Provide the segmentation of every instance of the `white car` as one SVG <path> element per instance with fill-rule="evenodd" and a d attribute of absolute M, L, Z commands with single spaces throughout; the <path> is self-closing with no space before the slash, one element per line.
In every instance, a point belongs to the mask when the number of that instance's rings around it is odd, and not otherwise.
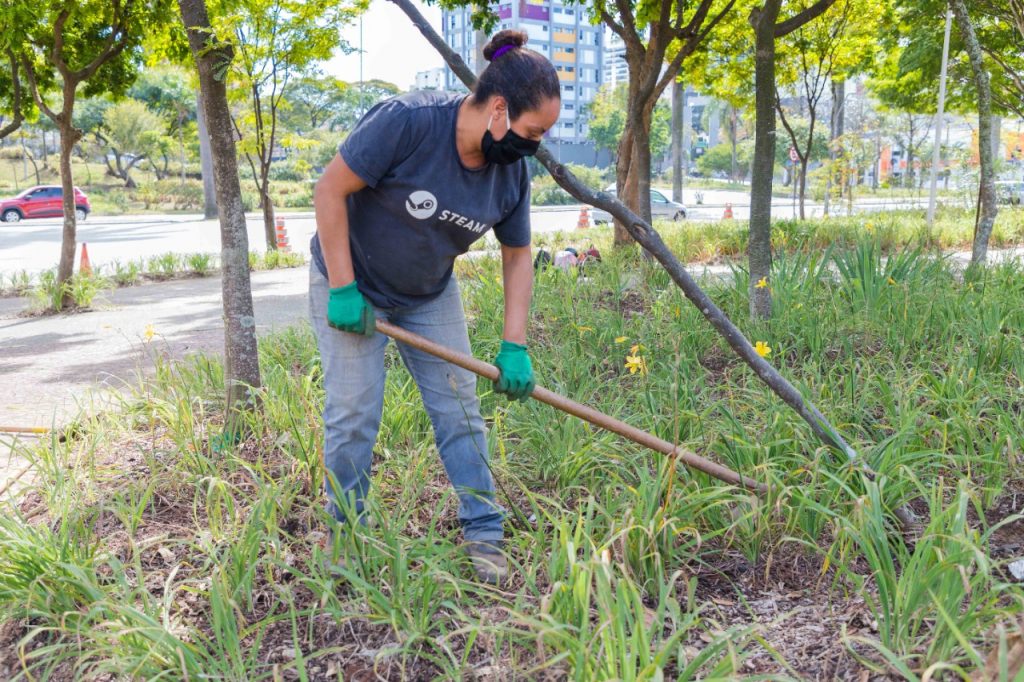
<path fill-rule="evenodd" d="M 666 219 L 676 221 L 687 219 L 687 208 L 683 204 L 669 200 L 660 190 L 650 189 L 652 219 Z M 595 224 L 612 223 L 612 216 L 602 209 L 594 208 L 592 215 Z M 616 188 L 614 185 L 604 189 L 606 193 L 616 196 Z"/>

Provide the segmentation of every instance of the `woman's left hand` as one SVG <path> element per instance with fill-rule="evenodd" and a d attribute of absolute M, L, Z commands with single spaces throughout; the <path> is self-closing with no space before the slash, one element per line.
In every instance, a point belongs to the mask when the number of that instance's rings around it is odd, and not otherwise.
<path fill-rule="evenodd" d="M 510 399 L 525 401 L 531 394 L 535 386 L 535 380 L 531 361 L 525 345 L 518 344 L 503 340 L 495 364 L 499 370 L 499 377 L 494 383 L 495 392 L 506 394 Z"/>

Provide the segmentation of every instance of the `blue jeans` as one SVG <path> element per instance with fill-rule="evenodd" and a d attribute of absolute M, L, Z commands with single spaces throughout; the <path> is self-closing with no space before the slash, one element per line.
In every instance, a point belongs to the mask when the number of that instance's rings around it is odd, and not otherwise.
<path fill-rule="evenodd" d="M 370 486 L 372 456 L 382 414 L 385 383 L 384 356 L 388 338 L 379 332 L 370 337 L 343 332 L 329 326 L 326 317 L 329 283 L 313 263 L 310 267 L 310 313 L 321 356 L 326 396 L 324 411 L 324 459 L 328 481 L 329 511 L 341 522 L 345 518 L 337 499 L 355 498 L 355 511 L 360 514 Z M 475 374 L 399 342 L 396 347 L 419 389 L 433 427 L 436 442 L 445 470 L 460 499 L 459 516 L 466 541 L 494 542 L 502 539 L 504 512 L 494 499 L 494 483 L 484 460 L 488 455 L 486 427 L 480 413 Z M 454 276 L 443 293 L 435 300 L 415 307 L 388 309 L 374 308 L 377 319 L 384 319 L 442 345 L 467 354 L 471 352 L 459 289 Z"/>

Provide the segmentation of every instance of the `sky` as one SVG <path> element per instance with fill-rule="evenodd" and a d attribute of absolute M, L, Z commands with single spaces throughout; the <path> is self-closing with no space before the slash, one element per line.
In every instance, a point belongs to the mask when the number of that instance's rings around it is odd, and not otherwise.
<path fill-rule="evenodd" d="M 372 0 L 368 11 L 363 17 L 363 76 L 365 80 L 380 79 L 391 82 L 405 90 L 414 84 L 416 72 L 443 66 L 443 60 L 396 4 L 387 0 Z M 359 52 L 337 56 L 325 65 L 325 72 L 346 81 L 359 81 Z M 436 6 L 428 6 L 420 0 L 412 1 L 439 33 L 441 29 L 441 9 Z M 344 29 L 341 36 L 355 48 L 360 45 L 360 29 L 358 19 L 353 25 Z"/>

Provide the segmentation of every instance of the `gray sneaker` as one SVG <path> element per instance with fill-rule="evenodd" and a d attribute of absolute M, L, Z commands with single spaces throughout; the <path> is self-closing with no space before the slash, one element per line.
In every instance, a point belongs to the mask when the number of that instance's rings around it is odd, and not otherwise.
<path fill-rule="evenodd" d="M 477 579 L 482 582 L 493 585 L 497 585 L 504 581 L 508 573 L 508 566 L 507 559 L 501 548 L 501 540 L 495 543 L 487 542 L 466 542 L 466 551 L 472 563 Z"/>

